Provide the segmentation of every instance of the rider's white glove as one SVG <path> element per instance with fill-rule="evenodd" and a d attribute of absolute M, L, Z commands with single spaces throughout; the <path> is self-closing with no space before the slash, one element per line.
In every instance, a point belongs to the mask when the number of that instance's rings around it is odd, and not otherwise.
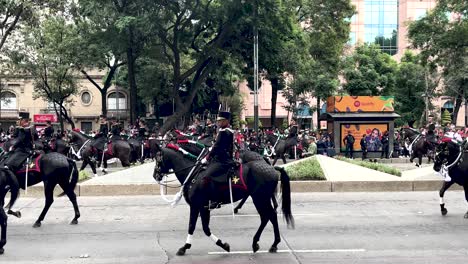
<path fill-rule="evenodd" d="M 201 160 L 201 164 L 205 165 L 206 163 L 207 165 L 208 161 L 206 158 L 204 158 Z"/>

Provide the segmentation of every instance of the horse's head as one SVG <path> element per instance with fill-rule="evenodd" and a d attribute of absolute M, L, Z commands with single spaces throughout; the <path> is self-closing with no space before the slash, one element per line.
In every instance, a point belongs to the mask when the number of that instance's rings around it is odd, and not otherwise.
<path fill-rule="evenodd" d="M 449 150 L 451 149 L 448 142 L 442 142 L 442 143 L 436 146 L 435 151 L 434 160 L 434 164 L 433 169 L 437 172 L 441 170 L 442 165 L 446 164 L 449 162 L 454 161 L 456 157 L 451 157 L 454 156 L 453 151 Z"/>
<path fill-rule="evenodd" d="M 156 152 L 155 161 L 155 166 L 153 174 L 153 178 L 159 183 L 172 167 L 171 161 L 166 158 L 167 154 L 165 155 L 166 150 L 161 148 Z"/>

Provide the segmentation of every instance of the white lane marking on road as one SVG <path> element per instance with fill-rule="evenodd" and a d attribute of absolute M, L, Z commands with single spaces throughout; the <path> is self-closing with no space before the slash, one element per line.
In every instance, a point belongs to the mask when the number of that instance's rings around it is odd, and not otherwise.
<path fill-rule="evenodd" d="M 366 250 L 364 249 L 316 249 L 314 250 L 278 250 L 277 253 L 293 253 L 291 252 L 298 253 L 340 253 L 361 252 L 366 252 Z M 254 251 L 244 251 L 218 252 L 208 252 L 208 255 L 221 255 L 242 254 L 253 254 L 266 253 L 270 253 L 266 250 L 260 250 L 255 253 L 252 252 Z"/>
<path fill-rule="evenodd" d="M 294 213 L 293 215 L 294 217 L 299 216 L 326 216 L 326 214 L 308 214 L 306 213 L 302 214 L 298 214 Z M 215 218 L 232 218 L 232 215 L 230 214 L 228 215 L 213 215 L 210 217 Z M 235 217 L 257 217 L 260 215 L 256 214 L 253 214 L 237 215 L 236 213 Z M 280 216 L 283 214 L 277 214 Z"/>

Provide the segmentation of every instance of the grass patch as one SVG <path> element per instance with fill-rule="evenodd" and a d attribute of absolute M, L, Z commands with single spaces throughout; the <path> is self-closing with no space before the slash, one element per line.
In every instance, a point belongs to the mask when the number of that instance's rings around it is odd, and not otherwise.
<path fill-rule="evenodd" d="M 90 178 L 89 174 L 87 173 L 89 172 L 87 172 L 83 170 L 84 171 L 80 171 L 79 174 L 79 178 L 78 182 L 81 182 L 86 180 Z"/>
<path fill-rule="evenodd" d="M 402 175 L 401 171 L 393 167 L 379 163 L 377 163 L 366 161 L 353 160 L 351 159 L 339 156 L 334 157 L 339 160 L 343 161 L 357 165 L 371 169 L 389 174 L 397 176 L 401 176 Z"/>
<path fill-rule="evenodd" d="M 286 167 L 285 169 L 292 180 L 298 181 L 305 180 L 326 180 L 324 173 L 319 163 L 315 157 L 314 157 L 305 161 Z"/>

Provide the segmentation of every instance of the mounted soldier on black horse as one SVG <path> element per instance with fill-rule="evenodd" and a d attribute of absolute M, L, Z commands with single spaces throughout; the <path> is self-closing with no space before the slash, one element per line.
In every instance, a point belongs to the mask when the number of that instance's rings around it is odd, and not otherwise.
<path fill-rule="evenodd" d="M 428 157 L 428 163 L 433 157 L 435 148 L 438 142 L 437 136 L 434 132 L 435 128 L 435 124 L 429 124 L 427 133 L 422 133 L 415 129 L 410 127 L 403 127 L 400 131 L 400 140 L 402 145 L 406 144 L 408 149 L 410 153 L 410 162 L 413 162 L 414 158 L 418 158 L 419 163 L 416 163 L 416 166 L 421 167 L 423 154 Z"/>
<path fill-rule="evenodd" d="M 78 181 L 78 171 L 74 161 L 59 153 L 55 152 L 46 153 L 36 150 L 34 144 L 37 133 L 34 127 L 30 124 L 28 112 L 20 112 L 19 126 L 15 128 L 14 136 L 16 140 L 11 147 L 11 150 L 0 163 L 0 225 L 2 228 L 2 236 L 0 240 L 0 253 L 3 253 L 3 247 L 6 243 L 6 216 L 3 210 L 4 199 L 7 191 L 11 191 L 12 197 L 8 213 L 17 217 L 21 216 L 20 212 L 15 212 L 10 209 L 18 195 L 17 187 L 25 189 L 42 181 L 44 183 L 45 205 L 43 210 L 33 226 L 39 228 L 53 202 L 54 190 L 58 183 L 72 203 L 74 208 L 75 214 L 71 224 L 77 224 L 80 214 L 74 190 Z"/>
<path fill-rule="evenodd" d="M 188 235 L 185 245 L 178 250 L 177 255 L 184 255 L 187 249 L 191 248 L 193 235 L 198 217 L 200 214 L 204 233 L 212 239 L 217 245 L 225 250 L 230 251 L 229 243 L 224 243 L 212 233 L 209 226 L 210 218 L 210 209 L 251 196 L 255 206 L 261 218 L 261 224 L 252 241 L 252 248 L 255 253 L 259 248 L 258 242 L 263 231 L 268 222 L 272 222 L 275 238 L 269 252 L 277 252 L 277 246 L 281 240 L 276 212 L 272 205 L 272 201 L 276 194 L 276 187 L 281 179 L 282 193 L 282 208 L 284 216 L 288 224 L 295 225 L 291 211 L 290 180 L 284 169 L 271 167 L 260 154 L 249 151 L 245 151 L 241 162 L 233 160 L 234 148 L 234 133 L 229 127 L 230 112 L 220 112 L 217 119 L 219 130 L 216 140 L 208 154 L 202 158 L 203 152 L 198 156 L 197 161 L 192 160 L 194 156 L 182 148 L 173 144 L 169 144 L 158 152 L 153 176 L 159 183 L 172 168 L 182 187 L 182 192 L 185 199 L 190 206 L 190 215 Z M 199 164 L 208 164 L 205 171 Z"/>

